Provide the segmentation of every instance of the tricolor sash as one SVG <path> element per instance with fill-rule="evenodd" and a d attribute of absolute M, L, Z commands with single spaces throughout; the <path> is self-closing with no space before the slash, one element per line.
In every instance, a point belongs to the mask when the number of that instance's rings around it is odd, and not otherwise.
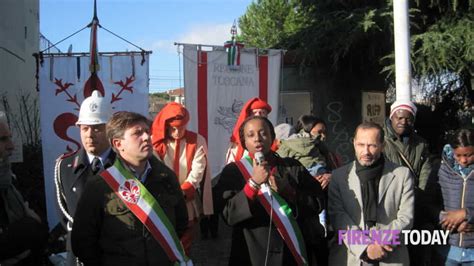
<path fill-rule="evenodd" d="M 308 265 L 306 250 L 302 234 L 297 223 L 292 214 L 292 211 L 288 204 L 279 194 L 273 191 L 266 183 L 262 184 L 257 196 L 260 202 L 269 215 L 272 215 L 272 220 L 280 235 L 291 252 L 295 259 L 298 265 Z M 246 181 L 250 178 L 253 171 L 253 165 L 252 160 L 248 155 L 241 158 L 241 160 L 235 162 L 240 171 L 243 175 Z"/>
<path fill-rule="evenodd" d="M 171 223 L 159 204 L 153 196 L 139 180 L 132 175 L 123 165 L 119 159 L 116 159 L 114 165 L 106 169 L 100 174 L 111 188 L 130 210 L 145 226 L 162 247 L 172 262 L 175 262 L 175 265 L 193 265 L 192 261 L 187 257 L 178 236 Z"/>

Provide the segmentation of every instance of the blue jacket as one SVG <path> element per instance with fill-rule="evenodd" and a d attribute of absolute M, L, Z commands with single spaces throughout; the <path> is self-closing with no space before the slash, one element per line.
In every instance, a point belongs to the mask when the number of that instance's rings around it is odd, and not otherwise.
<path fill-rule="evenodd" d="M 468 175 L 464 177 L 459 172 L 454 170 L 456 168 L 452 154 L 446 153 L 446 148 L 443 154 L 443 159 L 438 174 L 438 182 L 441 190 L 443 207 L 444 211 L 455 210 L 465 208 L 467 212 L 467 219 L 469 224 L 474 224 L 474 171 L 470 171 Z M 454 233 L 450 234 L 449 243 L 451 245 L 470 248 L 474 247 L 474 233 Z"/>

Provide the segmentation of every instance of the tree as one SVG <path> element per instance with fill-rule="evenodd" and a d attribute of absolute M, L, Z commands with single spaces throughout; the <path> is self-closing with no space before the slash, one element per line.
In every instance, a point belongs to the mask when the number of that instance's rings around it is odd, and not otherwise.
<path fill-rule="evenodd" d="M 393 80 L 394 59 L 393 52 L 393 8 L 391 0 L 297 0 L 290 1 L 278 0 L 260 0 L 251 4 L 244 15 L 240 19 L 243 40 L 256 47 L 265 48 L 279 47 L 299 52 L 306 62 L 318 67 L 330 68 L 335 71 L 351 71 L 360 66 L 377 68 L 387 76 L 389 81 Z M 416 78 L 428 78 L 434 82 L 447 73 L 454 73 L 464 79 L 469 78 L 473 68 L 474 46 L 474 0 L 416 0 L 411 2 L 410 17 L 411 29 L 413 73 Z"/>
<path fill-rule="evenodd" d="M 241 20 L 242 37 L 246 42 L 258 36 L 259 42 L 250 42 L 260 48 L 277 47 L 295 51 L 302 65 L 310 65 L 320 69 L 329 69 L 335 78 L 344 73 L 354 73 L 362 75 L 385 76 L 387 88 L 394 84 L 394 62 L 393 11 L 392 0 L 295 0 L 290 3 L 288 1 L 263 0 L 252 4 Z M 471 79 L 474 72 L 473 60 L 474 56 L 474 0 L 413 0 L 410 4 L 411 59 L 413 76 L 431 103 L 435 105 L 448 95 L 452 95 L 460 108 L 465 106 L 466 98 L 472 100 Z M 291 32 L 284 27 L 278 27 L 278 34 L 270 35 L 275 30 L 270 27 L 260 27 L 258 31 L 254 31 L 260 21 L 266 19 L 264 25 L 270 25 L 275 18 L 285 22 L 291 13 L 297 13 L 300 24 L 296 23 Z M 276 2 L 285 3 L 285 12 L 274 12 L 269 5 Z M 459 93 L 449 93 L 454 91 Z"/>
<path fill-rule="evenodd" d="M 365 64 L 373 62 L 378 64 L 378 60 L 389 52 L 391 29 L 390 7 L 383 1 L 373 1 L 311 0 L 307 1 L 301 0 L 286 1 L 282 0 L 261 0 L 251 4 L 244 15 L 239 20 L 242 31 L 242 39 L 251 45 L 261 48 L 271 48 L 278 47 L 290 50 L 294 50 L 305 60 L 301 61 L 320 67 L 329 67 L 335 71 L 344 66 L 351 68 L 355 65 Z M 383 42 L 377 39 L 388 40 L 388 45 Z"/>
<path fill-rule="evenodd" d="M 152 100 L 157 99 L 161 99 L 167 101 L 171 100 L 170 99 L 170 95 L 168 93 L 162 92 L 155 92 L 157 93 L 153 93 L 149 94 L 149 98 Z"/>
<path fill-rule="evenodd" d="M 455 90 L 463 87 L 470 88 L 470 77 L 472 76 L 474 56 L 474 14 L 472 11 L 474 4 L 467 1 L 445 1 L 441 2 L 432 0 L 430 1 L 417 1 L 416 4 L 417 9 L 414 10 L 412 19 L 411 40 L 412 51 L 411 56 L 413 71 L 413 77 L 419 81 L 425 91 L 427 96 L 431 95 L 434 96 L 445 91 Z M 394 73 L 394 68 L 393 63 L 387 65 L 384 70 L 392 77 Z M 385 59 L 389 59 L 389 63 L 393 62 L 393 52 Z"/>
<path fill-rule="evenodd" d="M 282 40 L 288 38 L 299 31 L 303 27 L 311 22 L 312 18 L 307 15 L 308 10 L 301 10 L 296 0 L 259 0 L 256 2 L 252 2 L 243 16 L 239 20 L 239 25 L 242 30 L 242 34 L 238 37 L 244 40 L 248 47 L 270 48 L 278 46 Z"/>

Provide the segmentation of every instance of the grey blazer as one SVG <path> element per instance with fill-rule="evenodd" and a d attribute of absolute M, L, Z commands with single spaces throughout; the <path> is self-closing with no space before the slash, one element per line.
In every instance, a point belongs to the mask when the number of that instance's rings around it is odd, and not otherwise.
<path fill-rule="evenodd" d="M 335 241 L 332 241 L 329 254 L 329 265 L 336 265 L 340 266 L 347 265 L 361 265 L 361 256 L 365 251 L 368 245 L 351 245 L 345 240 L 343 244 L 339 245 L 337 240 L 338 234 L 338 230 L 366 230 L 362 210 L 362 202 L 360 182 L 358 177 L 355 172 L 355 161 L 333 171 L 332 179 L 329 185 L 328 213 L 333 226 L 336 231 L 335 237 Z M 414 211 L 414 186 L 413 179 L 408 168 L 386 161 L 384 165 L 383 173 L 379 184 L 377 212 L 377 223 L 374 229 L 403 230 L 411 229 L 413 223 Z M 385 259 L 381 260 L 379 265 L 409 265 L 409 261 L 408 250 L 401 239 L 402 235 L 400 235 L 400 239 L 401 245 L 394 247 L 394 249 Z"/>

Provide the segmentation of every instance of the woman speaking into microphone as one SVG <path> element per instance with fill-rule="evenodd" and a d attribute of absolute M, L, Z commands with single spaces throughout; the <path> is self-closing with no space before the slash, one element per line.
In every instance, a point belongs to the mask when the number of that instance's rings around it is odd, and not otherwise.
<path fill-rule="evenodd" d="M 275 137 L 273 126 L 267 118 L 256 116 L 245 120 L 239 129 L 239 137 L 244 149 L 248 150 L 248 154 L 238 161 L 228 164 L 223 170 L 218 184 L 215 189 L 217 196 L 216 206 L 222 213 L 224 220 L 233 228 L 232 235 L 232 244 L 229 265 L 310 265 L 310 259 L 307 255 L 305 243 L 314 240 L 309 238 L 319 237 L 318 230 L 323 230 L 320 224 L 312 222 L 324 205 L 324 197 L 321 187 L 298 161 L 288 158 L 281 158 L 270 150 Z"/>

